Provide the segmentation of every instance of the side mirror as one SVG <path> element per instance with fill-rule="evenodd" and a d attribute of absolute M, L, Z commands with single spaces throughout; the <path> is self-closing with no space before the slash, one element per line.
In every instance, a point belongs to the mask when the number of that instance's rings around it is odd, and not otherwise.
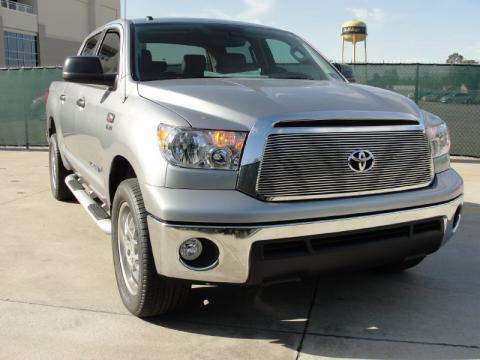
<path fill-rule="evenodd" d="M 104 74 L 102 66 L 99 58 L 95 56 L 73 56 L 67 58 L 64 65 L 62 76 L 65 81 L 69 82 L 90 84 L 105 85 L 109 87 L 114 87 L 116 82 L 117 74 Z"/>
<path fill-rule="evenodd" d="M 353 83 L 356 82 L 352 67 L 348 65 L 339 63 L 332 63 L 332 64 L 348 81 Z"/>

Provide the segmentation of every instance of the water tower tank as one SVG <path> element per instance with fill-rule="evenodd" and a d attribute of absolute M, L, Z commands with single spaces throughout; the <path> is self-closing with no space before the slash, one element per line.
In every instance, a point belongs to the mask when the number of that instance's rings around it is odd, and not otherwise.
<path fill-rule="evenodd" d="M 342 29 L 342 62 L 344 62 L 344 42 L 351 42 L 353 46 L 353 57 L 352 62 L 355 63 L 356 61 L 356 43 L 364 41 L 365 45 L 365 62 L 367 62 L 366 37 L 367 39 L 367 26 L 365 22 L 358 20 L 352 20 L 342 23 Z"/>

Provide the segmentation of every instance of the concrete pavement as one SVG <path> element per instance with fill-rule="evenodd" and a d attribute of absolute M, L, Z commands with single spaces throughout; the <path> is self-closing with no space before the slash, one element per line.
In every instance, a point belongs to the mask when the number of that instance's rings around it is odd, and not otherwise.
<path fill-rule="evenodd" d="M 21 152 L 1 151 L 0 159 L 0 284 L 0 359 L 90 359 L 94 358 L 137 359 L 294 359 L 329 358 L 448 359 L 480 359 L 480 160 L 458 159 L 453 165 L 464 177 L 466 184 L 466 204 L 461 228 L 452 241 L 417 267 L 402 274 L 387 275 L 364 272 L 321 277 L 317 280 L 271 286 L 258 289 L 244 289 L 236 287 L 196 287 L 184 313 L 146 321 L 135 318 L 126 312 L 117 293 L 112 264 L 110 239 L 98 230 L 79 204 L 57 202 L 51 197 L 48 181 L 47 153 L 43 152 Z"/>

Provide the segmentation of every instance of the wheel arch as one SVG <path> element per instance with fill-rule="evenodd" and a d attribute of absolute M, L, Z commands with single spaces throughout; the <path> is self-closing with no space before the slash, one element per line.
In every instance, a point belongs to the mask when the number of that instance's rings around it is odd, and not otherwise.
<path fill-rule="evenodd" d="M 47 140 L 54 134 L 57 132 L 56 127 L 56 125 L 53 117 L 51 116 L 49 116 L 47 120 L 47 129 L 46 133 L 47 137 Z"/>
<path fill-rule="evenodd" d="M 113 159 L 111 163 L 108 180 L 108 193 L 107 191 L 108 197 L 109 207 L 111 208 L 116 191 L 121 182 L 127 179 L 132 178 L 138 178 L 137 173 L 131 163 L 128 159 L 121 155 L 116 155 Z"/>
<path fill-rule="evenodd" d="M 70 164 L 66 158 L 62 150 L 61 151 L 62 147 L 59 141 L 62 141 L 61 136 L 61 132 L 58 131 L 57 126 L 57 125 L 53 116 L 48 116 L 47 119 L 47 126 L 46 130 L 47 144 L 48 144 L 52 135 L 55 134 L 57 135 L 57 145 L 59 149 L 61 160 L 65 168 L 71 172 L 72 168 Z"/>

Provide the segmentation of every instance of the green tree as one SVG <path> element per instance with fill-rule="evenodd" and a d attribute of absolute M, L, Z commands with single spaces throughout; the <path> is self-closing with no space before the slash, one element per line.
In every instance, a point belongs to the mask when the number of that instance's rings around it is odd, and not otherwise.
<path fill-rule="evenodd" d="M 478 64 L 478 62 L 474 60 L 468 60 L 464 58 L 464 56 L 456 52 L 449 55 L 446 61 L 447 64 Z"/>

